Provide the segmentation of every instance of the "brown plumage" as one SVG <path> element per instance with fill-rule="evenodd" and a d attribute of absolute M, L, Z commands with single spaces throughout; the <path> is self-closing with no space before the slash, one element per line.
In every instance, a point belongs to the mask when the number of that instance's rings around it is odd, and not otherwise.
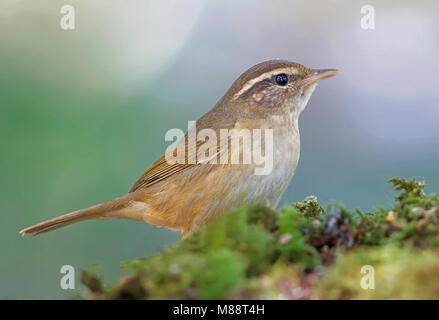
<path fill-rule="evenodd" d="M 292 178 L 298 162 L 300 151 L 300 139 L 298 127 L 298 117 L 308 101 L 318 80 L 335 75 L 337 70 L 313 70 L 296 63 L 278 60 L 273 60 L 258 64 L 242 74 L 214 107 L 196 122 L 196 134 L 203 129 L 212 129 L 220 139 L 216 141 L 215 155 L 218 159 L 224 154 L 228 162 L 223 164 L 204 161 L 189 163 L 188 156 L 193 148 L 197 151 L 205 141 L 198 141 L 193 145 L 189 144 L 188 134 L 179 142 L 184 144 L 185 156 L 184 163 L 169 163 L 164 155 L 146 170 L 127 194 L 119 198 L 95 206 L 70 213 L 38 224 L 20 231 L 21 234 L 40 234 L 81 221 L 91 219 L 128 219 L 145 221 L 154 225 L 165 227 L 180 231 L 184 236 L 240 206 L 247 204 L 260 204 L 275 207 Z M 273 133 L 273 156 L 272 171 L 265 175 L 258 175 L 254 173 L 258 164 L 230 163 L 233 156 L 243 157 L 245 152 L 253 152 L 240 141 L 239 150 L 224 148 L 231 145 L 231 136 L 221 137 L 221 129 L 270 129 Z M 263 137 L 259 147 L 265 150 L 270 150 Z M 254 141 L 251 148 L 258 147 Z"/>

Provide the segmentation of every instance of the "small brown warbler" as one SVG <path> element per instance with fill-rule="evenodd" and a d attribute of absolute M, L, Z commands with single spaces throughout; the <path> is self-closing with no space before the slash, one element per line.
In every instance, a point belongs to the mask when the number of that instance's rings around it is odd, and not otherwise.
<path fill-rule="evenodd" d="M 185 236 L 204 225 L 241 206 L 251 204 L 260 204 L 275 208 L 293 176 L 298 163 L 300 151 L 300 140 L 298 120 L 316 86 L 316 81 L 337 75 L 338 71 L 333 69 L 311 69 L 297 63 L 280 60 L 271 60 L 255 65 L 240 76 L 215 106 L 195 123 L 195 142 L 191 143 L 190 131 L 167 153 L 160 158 L 147 169 L 126 195 L 107 202 L 67 214 L 38 224 L 20 231 L 21 234 L 40 234 L 81 221 L 91 219 L 129 219 L 142 221 L 179 231 Z M 253 160 L 257 148 L 264 150 L 265 156 L 271 154 L 271 167 L 261 174 L 254 171 L 262 165 Z M 248 142 L 243 135 L 238 136 L 237 145 L 232 142 L 233 135 L 223 132 L 253 132 L 253 140 Z M 184 155 L 177 160 L 168 159 L 176 155 L 181 150 Z M 206 137 L 210 137 L 210 147 L 206 148 Z M 190 158 L 191 154 L 197 154 L 196 160 Z M 198 139 L 200 133 L 205 138 Z"/>

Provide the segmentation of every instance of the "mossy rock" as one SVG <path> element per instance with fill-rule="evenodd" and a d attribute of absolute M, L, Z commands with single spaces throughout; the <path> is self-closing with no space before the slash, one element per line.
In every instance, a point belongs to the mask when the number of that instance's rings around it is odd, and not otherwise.
<path fill-rule="evenodd" d="M 103 299 L 237 299 L 380 299 L 439 298 L 439 281 L 427 281 L 439 268 L 438 248 L 439 244 L 439 196 L 435 194 L 424 195 L 424 184 L 415 180 L 393 179 L 389 180 L 399 192 L 394 208 L 376 210 L 370 213 L 364 213 L 358 210 L 351 211 L 340 205 L 320 206 L 314 196 L 276 211 L 260 206 L 244 207 L 203 228 L 153 257 L 134 260 L 121 265 L 130 272 L 115 284 L 104 286 L 94 271 L 83 272 L 83 283 L 89 289 L 80 298 Z M 361 286 L 361 267 L 371 265 L 375 271 L 375 289 L 364 290 Z"/>

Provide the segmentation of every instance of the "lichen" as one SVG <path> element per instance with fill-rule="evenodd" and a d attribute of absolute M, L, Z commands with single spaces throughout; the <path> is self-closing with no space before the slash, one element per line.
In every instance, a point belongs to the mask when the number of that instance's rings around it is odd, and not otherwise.
<path fill-rule="evenodd" d="M 433 276 L 439 267 L 438 247 L 439 243 L 439 194 L 424 194 L 424 184 L 413 179 L 391 178 L 390 182 L 398 193 L 393 207 L 389 209 L 380 208 L 366 214 L 357 209 L 349 210 L 342 205 L 333 203 L 325 207 L 320 206 L 314 196 L 276 211 L 260 206 L 250 206 L 244 207 L 208 225 L 153 257 L 133 260 L 121 266 L 130 272 L 115 284 L 103 286 L 94 270 L 83 272 L 83 283 L 88 289 L 81 298 L 102 299 L 269 299 L 408 298 L 439 298 L 439 283 L 426 281 L 426 274 Z M 376 267 L 376 290 L 363 290 L 360 286 L 361 275 L 359 270 L 364 264 Z M 414 294 L 427 287 L 419 297 Z M 409 278 L 412 284 L 403 285 Z"/>

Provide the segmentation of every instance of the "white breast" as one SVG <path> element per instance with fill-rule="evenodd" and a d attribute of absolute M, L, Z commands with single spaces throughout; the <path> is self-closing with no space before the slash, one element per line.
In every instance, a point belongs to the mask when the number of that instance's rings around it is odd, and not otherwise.
<path fill-rule="evenodd" d="M 257 204 L 275 208 L 289 184 L 293 176 L 298 163 L 300 152 L 300 139 L 297 124 L 297 120 L 293 122 L 292 117 L 288 119 L 280 118 L 273 118 L 271 123 L 265 120 L 263 125 L 273 129 L 273 164 L 271 172 L 265 175 L 259 175 L 255 174 L 255 165 L 235 165 L 223 167 L 223 170 L 231 170 L 226 174 L 221 173 L 220 170 L 213 170 L 210 177 L 212 184 L 202 192 L 196 193 L 199 198 L 207 197 L 211 199 L 210 205 L 202 214 L 198 214 L 192 222 L 192 229 L 209 221 L 214 220 L 223 214 L 230 213 L 235 209 L 244 205 Z"/>
<path fill-rule="evenodd" d="M 239 182 L 234 190 L 235 196 L 233 197 L 235 201 L 245 204 L 259 204 L 268 206 L 273 208 L 277 206 L 278 202 L 288 186 L 293 176 L 299 160 L 300 152 L 300 137 L 296 120 L 291 117 L 286 118 L 278 116 L 272 116 L 271 122 L 264 121 L 268 127 L 273 129 L 273 163 L 271 173 L 264 175 L 255 175 L 255 165 L 250 166 L 243 172 L 237 173 Z"/>

